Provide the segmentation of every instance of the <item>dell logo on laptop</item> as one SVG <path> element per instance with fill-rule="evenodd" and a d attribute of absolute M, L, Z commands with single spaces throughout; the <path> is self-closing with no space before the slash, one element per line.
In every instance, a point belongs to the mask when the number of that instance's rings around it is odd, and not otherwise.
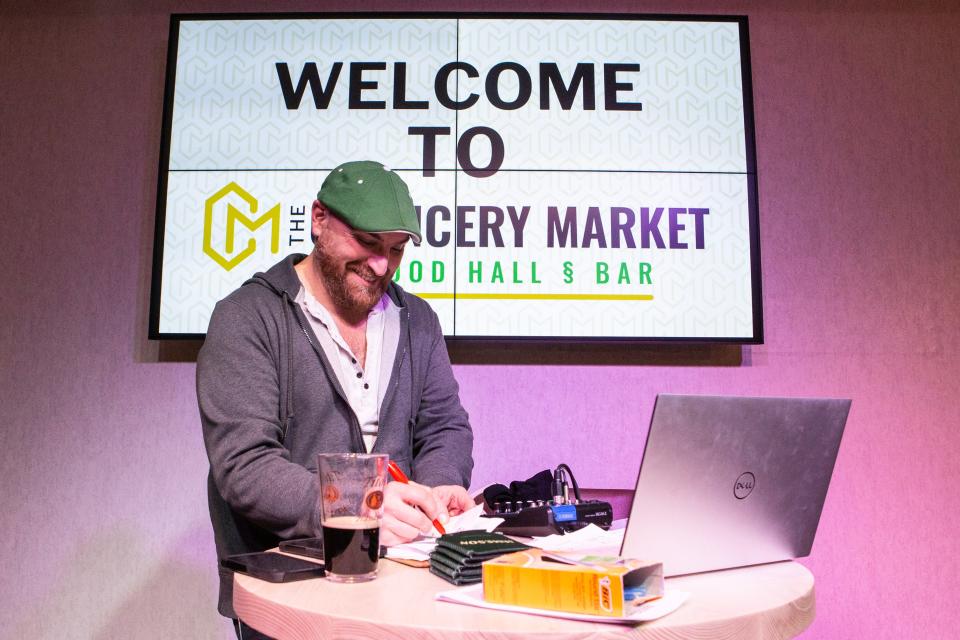
<path fill-rule="evenodd" d="M 753 491 L 755 484 L 755 477 L 753 473 L 749 472 L 745 472 L 737 478 L 734 487 L 734 494 L 737 499 L 744 499 Z"/>

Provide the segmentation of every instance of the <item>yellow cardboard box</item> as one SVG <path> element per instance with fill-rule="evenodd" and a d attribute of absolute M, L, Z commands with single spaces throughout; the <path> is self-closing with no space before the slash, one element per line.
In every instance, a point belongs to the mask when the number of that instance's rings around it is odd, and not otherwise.
<path fill-rule="evenodd" d="M 663 563 L 607 556 L 588 555 L 566 552 L 549 552 L 538 549 L 529 549 L 508 554 L 483 563 L 482 570 L 484 599 L 490 602 L 528 607 L 615 617 L 627 616 L 640 604 L 664 596 Z"/>

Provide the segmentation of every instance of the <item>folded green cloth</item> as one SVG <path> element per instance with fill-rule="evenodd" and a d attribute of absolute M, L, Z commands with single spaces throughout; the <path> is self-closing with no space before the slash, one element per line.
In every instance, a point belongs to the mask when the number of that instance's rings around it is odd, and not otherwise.
<path fill-rule="evenodd" d="M 473 530 L 443 535 L 437 541 L 437 548 L 445 551 L 450 555 L 460 558 L 480 561 L 516 551 L 528 549 L 528 545 L 517 542 L 500 533 L 487 532 L 480 530 Z"/>
<path fill-rule="evenodd" d="M 429 568 L 430 572 L 457 586 L 469 585 L 478 583 L 482 581 L 482 575 L 475 578 L 453 577 L 439 569 L 435 565 L 431 564 Z"/>
<path fill-rule="evenodd" d="M 475 567 L 479 568 L 480 566 L 487 558 L 470 558 L 452 553 L 450 550 L 436 547 L 430 556 L 432 560 L 435 556 L 440 561 L 452 566 Z"/>
<path fill-rule="evenodd" d="M 430 568 L 431 572 L 456 585 L 476 583 L 482 581 L 482 570 L 481 563 L 504 554 L 529 548 L 529 546 L 515 541 L 499 533 L 490 533 L 480 530 L 474 530 L 442 535 L 438 540 L 437 546 L 430 556 Z"/>
<path fill-rule="evenodd" d="M 459 565 L 445 558 L 441 555 L 435 553 L 430 555 L 430 566 L 436 574 L 451 580 L 467 580 L 477 582 L 482 579 L 482 567 L 478 565 L 472 566 Z"/>

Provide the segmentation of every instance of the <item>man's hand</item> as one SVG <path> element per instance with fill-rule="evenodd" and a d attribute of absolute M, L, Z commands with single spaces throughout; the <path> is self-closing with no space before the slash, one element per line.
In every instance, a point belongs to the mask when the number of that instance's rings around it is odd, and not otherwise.
<path fill-rule="evenodd" d="M 462 487 L 458 485 L 442 485 L 432 488 L 432 492 L 435 498 L 441 506 L 445 508 L 446 515 L 449 516 L 459 515 L 467 511 L 475 506 L 475 502 L 470 498 L 466 490 Z M 445 524 L 447 519 L 440 517 L 441 523 Z"/>
<path fill-rule="evenodd" d="M 451 515 L 457 515 L 472 507 L 473 502 L 463 487 L 447 485 L 431 488 L 412 482 L 405 484 L 398 482 L 389 482 L 385 488 L 384 513 L 381 524 L 380 543 L 389 546 L 413 540 L 420 534 L 430 534 L 433 530 L 432 520 L 436 518 L 442 523 L 446 523 Z"/>

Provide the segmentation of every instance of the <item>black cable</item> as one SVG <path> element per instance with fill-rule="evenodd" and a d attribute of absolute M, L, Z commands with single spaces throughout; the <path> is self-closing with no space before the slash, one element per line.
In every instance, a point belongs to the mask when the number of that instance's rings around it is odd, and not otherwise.
<path fill-rule="evenodd" d="M 558 466 L 555 472 L 555 477 L 560 475 L 562 471 L 564 476 L 569 477 L 570 484 L 573 486 L 575 498 L 576 500 L 580 501 L 581 497 L 578 485 L 575 479 L 573 472 L 567 464 L 561 462 Z"/>

